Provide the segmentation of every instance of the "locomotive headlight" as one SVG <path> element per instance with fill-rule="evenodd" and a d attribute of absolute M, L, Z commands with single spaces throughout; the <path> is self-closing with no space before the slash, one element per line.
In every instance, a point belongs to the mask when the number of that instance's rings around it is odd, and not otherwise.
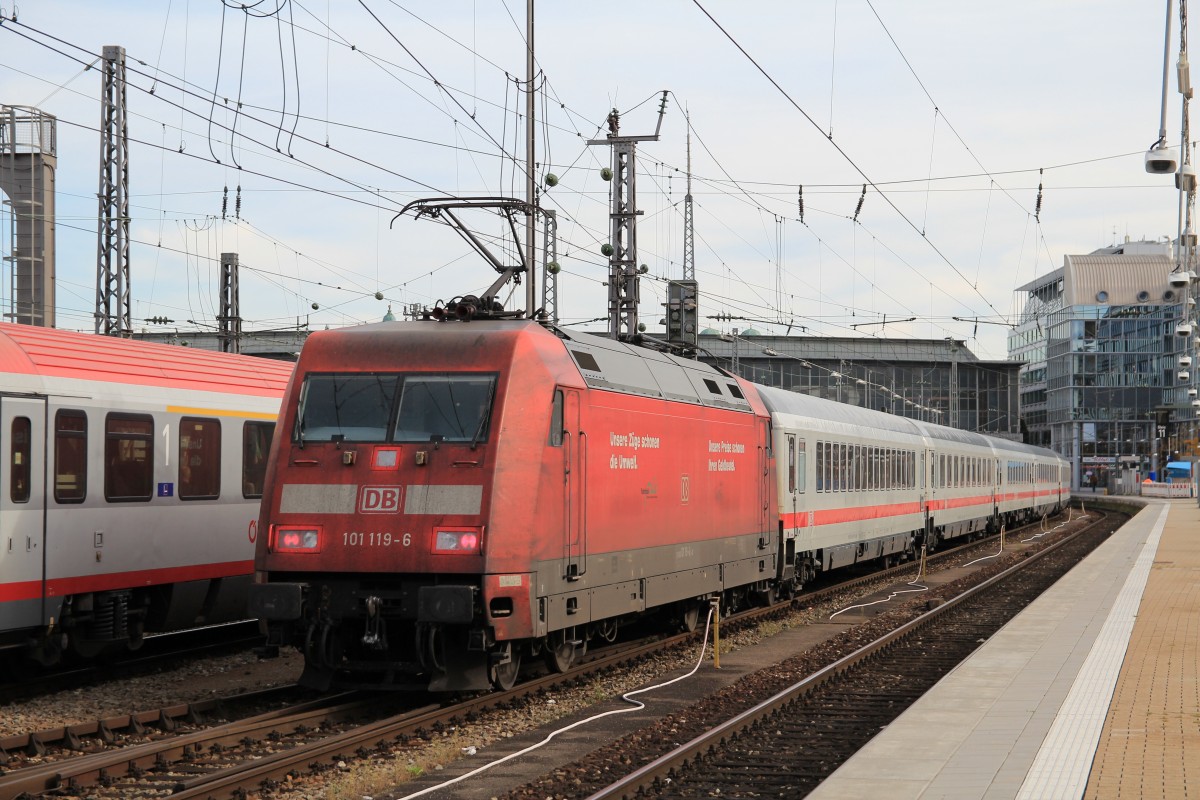
<path fill-rule="evenodd" d="M 320 551 L 321 537 L 321 526 L 272 526 L 270 543 L 272 552 L 291 553 L 315 553 Z"/>
<path fill-rule="evenodd" d="M 477 554 L 481 552 L 481 529 L 475 528 L 436 528 L 434 538 L 433 549 L 435 553 L 466 554 Z"/>

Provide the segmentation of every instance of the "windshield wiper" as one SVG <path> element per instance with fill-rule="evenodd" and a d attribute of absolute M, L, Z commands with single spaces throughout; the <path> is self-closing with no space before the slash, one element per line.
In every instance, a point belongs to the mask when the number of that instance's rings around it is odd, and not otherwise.
<path fill-rule="evenodd" d="M 489 384 L 488 396 L 480 421 L 472 438 L 470 448 L 472 451 L 476 449 L 478 440 L 490 418 L 491 410 L 495 387 L 496 379 L 493 379 Z"/>

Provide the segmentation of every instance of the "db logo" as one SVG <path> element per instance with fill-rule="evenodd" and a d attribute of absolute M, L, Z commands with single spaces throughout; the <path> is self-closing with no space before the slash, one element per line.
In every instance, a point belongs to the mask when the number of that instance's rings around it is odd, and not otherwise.
<path fill-rule="evenodd" d="M 363 486 L 360 491 L 358 509 L 360 513 L 399 513 L 400 505 L 402 490 L 400 486 Z"/>

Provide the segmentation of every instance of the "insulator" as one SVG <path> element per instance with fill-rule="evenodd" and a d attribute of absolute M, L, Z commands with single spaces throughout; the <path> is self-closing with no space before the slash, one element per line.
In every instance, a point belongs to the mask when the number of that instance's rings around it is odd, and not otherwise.
<path fill-rule="evenodd" d="M 853 221 L 857 222 L 864 203 L 866 191 L 866 184 L 864 184 L 862 188 L 862 193 L 858 201 L 853 217 Z"/>
<path fill-rule="evenodd" d="M 799 219 L 802 224 L 804 221 L 804 211 L 803 188 L 801 184 L 798 188 L 798 205 Z"/>
<path fill-rule="evenodd" d="M 241 196 L 241 187 L 239 183 L 236 190 L 235 211 L 235 217 L 240 220 Z"/>
<path fill-rule="evenodd" d="M 1042 207 L 1043 193 L 1043 184 L 1040 178 L 1035 208 L 1035 221 L 1040 223 L 1040 212 Z M 1039 176 L 1043 175 L 1044 169 L 1039 169 Z"/>
<path fill-rule="evenodd" d="M 226 219 L 227 212 L 228 196 L 228 189 L 227 184 L 224 188 L 222 203 L 221 215 L 222 219 Z"/>

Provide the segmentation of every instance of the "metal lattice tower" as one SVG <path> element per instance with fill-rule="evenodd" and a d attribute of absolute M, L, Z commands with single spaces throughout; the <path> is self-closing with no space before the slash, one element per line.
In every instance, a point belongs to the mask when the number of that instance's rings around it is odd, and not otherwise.
<path fill-rule="evenodd" d="M 240 353 L 240 344 L 242 333 L 242 319 L 240 315 L 239 266 L 238 253 L 221 253 L 220 297 L 221 309 L 218 318 L 218 334 L 223 352 Z"/>
<path fill-rule="evenodd" d="M 690 126 L 690 113 L 687 117 L 687 139 L 686 154 L 687 158 L 686 191 L 684 202 L 684 232 L 683 255 L 683 281 L 695 281 L 694 252 L 694 233 L 693 200 L 691 186 Z"/>
<path fill-rule="evenodd" d="M 558 304 L 558 285 L 557 278 L 560 268 L 557 259 L 557 227 L 556 212 L 552 210 L 543 210 L 544 222 L 543 278 L 542 289 L 541 310 L 552 324 L 558 325 L 559 320 L 557 308 Z"/>
<path fill-rule="evenodd" d="M 99 185 L 99 214 L 95 327 L 97 333 L 126 337 L 132 334 L 129 262 L 128 156 L 125 68 L 125 49 L 118 46 L 104 46 L 103 51 L 104 70 L 101 111 L 101 153 Z"/>
<path fill-rule="evenodd" d="M 19 106 L 0 106 L 0 189 L 6 197 L 4 204 L 12 208 L 12 237 L 9 253 L 4 258 L 9 268 L 6 281 L 11 290 L 9 307 L 4 316 L 17 323 L 48 327 L 55 327 L 55 224 L 56 118 L 35 108 Z"/>
<path fill-rule="evenodd" d="M 637 262 L 636 218 L 640 213 L 636 206 L 636 143 L 640 141 L 657 141 L 666 105 L 667 92 L 663 91 L 660 104 L 658 122 L 655 134 L 650 136 L 619 136 L 619 113 L 615 108 L 608 117 L 609 133 L 605 139 L 588 141 L 588 145 L 610 145 L 612 153 L 611 182 L 610 240 L 608 293 L 609 297 L 609 335 L 616 340 L 638 334 L 639 270 Z"/>

